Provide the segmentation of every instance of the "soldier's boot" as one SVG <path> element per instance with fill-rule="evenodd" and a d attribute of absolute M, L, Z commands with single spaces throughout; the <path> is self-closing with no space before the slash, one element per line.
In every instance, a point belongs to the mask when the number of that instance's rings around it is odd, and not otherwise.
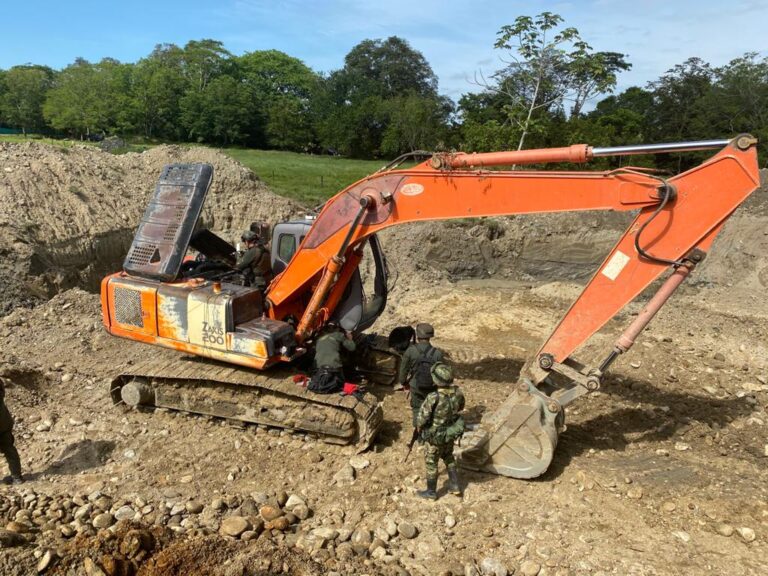
<path fill-rule="evenodd" d="M 437 498 L 437 493 L 436 489 L 437 485 L 437 478 L 427 478 L 427 486 L 426 490 L 417 491 L 417 496 L 427 499 L 436 500 Z"/>
<path fill-rule="evenodd" d="M 462 496 L 463 494 L 460 484 L 457 468 L 453 467 L 449 467 L 447 471 L 449 476 L 448 489 L 450 493 L 458 496 Z"/>

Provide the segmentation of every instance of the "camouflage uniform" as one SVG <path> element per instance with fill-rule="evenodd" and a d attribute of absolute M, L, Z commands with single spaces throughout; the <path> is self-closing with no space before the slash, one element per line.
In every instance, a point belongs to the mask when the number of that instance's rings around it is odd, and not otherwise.
<path fill-rule="evenodd" d="M 451 368 L 447 365 L 442 363 L 436 363 L 430 371 L 438 390 L 429 394 L 422 404 L 417 419 L 417 429 L 427 437 L 425 456 L 427 489 L 418 493 L 419 496 L 433 500 L 437 498 L 436 490 L 439 459 L 443 460 L 446 466 L 449 478 L 449 491 L 460 496 L 461 492 L 459 485 L 458 473 L 453 455 L 454 441 L 438 442 L 429 436 L 429 432 L 439 428 L 444 428 L 453 423 L 460 412 L 464 409 L 465 401 L 463 394 L 458 386 L 451 386 L 453 375 Z"/>
<path fill-rule="evenodd" d="M 259 243 L 247 249 L 237 260 L 235 267 L 238 271 L 242 272 L 250 286 L 254 287 L 260 290 L 264 290 L 273 277 L 269 251 L 263 244 Z"/>
<path fill-rule="evenodd" d="M 462 392 L 457 386 L 439 387 L 437 391 L 429 394 L 422 405 L 417 418 L 417 427 L 421 430 L 427 431 L 429 429 L 449 425 L 455 417 L 465 406 L 465 400 Z M 438 472 L 438 463 L 441 458 L 448 469 L 455 468 L 455 461 L 453 455 L 453 442 L 445 444 L 435 444 L 428 442 L 426 446 L 426 478 L 437 478 Z M 434 415 L 430 418 L 434 408 Z"/>
<path fill-rule="evenodd" d="M 5 394 L 4 382 L 0 378 L 0 450 L 7 460 L 11 476 L 15 481 L 20 482 L 22 478 L 20 459 L 19 454 L 14 444 L 14 438 L 12 433 L 13 423 L 13 419 L 4 402 Z"/>
<path fill-rule="evenodd" d="M 347 337 L 341 332 L 337 330 L 335 331 L 327 332 L 318 338 L 315 347 L 315 360 L 317 368 L 327 368 L 335 370 L 341 370 L 343 366 L 340 353 L 342 347 L 351 352 L 355 351 L 356 347 L 355 342 Z"/>

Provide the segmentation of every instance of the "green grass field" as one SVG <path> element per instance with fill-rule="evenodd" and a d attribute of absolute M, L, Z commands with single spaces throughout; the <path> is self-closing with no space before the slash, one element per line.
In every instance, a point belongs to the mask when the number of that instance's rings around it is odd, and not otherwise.
<path fill-rule="evenodd" d="M 288 152 L 235 149 L 221 150 L 249 168 L 264 181 L 271 190 L 277 194 L 293 199 L 307 206 L 315 206 L 354 182 L 376 171 L 387 163 L 384 161 L 371 161 L 353 160 L 336 157 L 308 155 Z"/>

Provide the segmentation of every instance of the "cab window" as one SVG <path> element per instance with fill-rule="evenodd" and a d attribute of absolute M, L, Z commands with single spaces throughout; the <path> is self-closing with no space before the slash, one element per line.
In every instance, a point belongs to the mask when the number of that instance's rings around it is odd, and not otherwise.
<path fill-rule="evenodd" d="M 287 234 L 281 234 L 278 243 L 278 258 L 287 264 L 292 257 L 296 250 L 296 239 L 293 235 Z"/>

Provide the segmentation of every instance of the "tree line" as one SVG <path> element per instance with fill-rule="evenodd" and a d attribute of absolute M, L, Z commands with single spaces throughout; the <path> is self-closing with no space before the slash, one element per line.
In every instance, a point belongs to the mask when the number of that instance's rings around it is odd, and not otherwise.
<path fill-rule="evenodd" d="M 219 42 L 208 38 L 183 45 L 162 44 L 136 63 L 123 63 L 108 57 L 94 64 L 81 58 L 61 70 L 34 64 L 19 65 L 0 72 L 0 126 L 28 132 L 90 139 L 112 134 L 150 141 L 192 142 L 308 152 L 330 152 L 358 158 L 392 157 L 419 149 L 481 151 L 556 146 L 585 142 L 598 146 L 719 138 L 749 131 L 760 138 L 763 152 L 768 140 L 768 59 L 754 51 L 716 68 L 696 57 L 684 61 L 644 87 L 632 87 L 614 95 L 618 74 L 632 67 L 621 52 L 597 52 L 557 14 L 545 12 L 534 17 L 522 16 L 500 28 L 493 44 L 502 66 L 487 75 L 476 73 L 473 88 L 456 102 L 439 93 L 437 78 L 425 57 L 400 37 L 362 41 L 347 53 L 342 68 L 328 73 L 317 73 L 296 58 L 276 50 L 252 51 L 236 57 Z"/>

